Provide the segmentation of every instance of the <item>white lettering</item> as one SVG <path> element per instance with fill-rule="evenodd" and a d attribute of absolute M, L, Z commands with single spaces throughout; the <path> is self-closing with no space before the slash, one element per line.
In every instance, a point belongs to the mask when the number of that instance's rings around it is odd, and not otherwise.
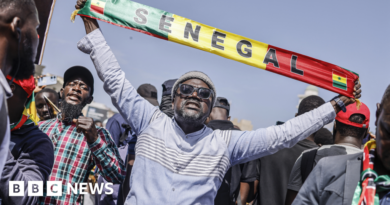
<path fill-rule="evenodd" d="M 80 194 L 89 194 L 85 191 L 87 190 L 87 185 L 88 187 L 87 183 L 81 183 L 79 184 L 80 188 L 79 187 L 80 191 Z"/>
<path fill-rule="evenodd" d="M 78 194 L 77 190 L 78 186 L 77 182 L 76 184 L 75 182 L 74 187 L 69 183 L 68 182 L 67 192 L 68 196 L 70 193 L 71 195 L 70 190 L 72 190 L 73 194 Z"/>
<path fill-rule="evenodd" d="M 106 194 L 109 195 L 107 194 L 112 194 L 114 190 L 113 191 L 112 185 L 113 187 L 113 183 L 105 183 L 105 189 L 110 190 L 107 192 L 106 190 L 105 194 Z"/>
<path fill-rule="evenodd" d="M 90 187 L 91 194 L 95 194 L 95 193 L 97 189 L 98 194 L 102 194 L 103 189 L 103 185 L 105 184 L 101 183 L 99 187 L 98 183 L 95 183 L 94 188 L 92 184 L 93 183 L 89 183 L 89 189 Z"/>

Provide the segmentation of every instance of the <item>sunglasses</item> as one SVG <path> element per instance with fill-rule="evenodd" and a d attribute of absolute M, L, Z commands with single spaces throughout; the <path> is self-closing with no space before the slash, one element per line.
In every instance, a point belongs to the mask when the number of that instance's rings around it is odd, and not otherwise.
<path fill-rule="evenodd" d="M 197 96 L 201 98 L 202 99 L 207 99 L 211 96 L 210 95 L 214 94 L 213 90 L 206 88 L 204 88 L 200 87 L 200 88 L 192 86 L 193 85 L 183 84 L 179 84 L 180 94 L 184 96 L 188 96 L 192 95 L 195 91 L 197 92 Z"/>

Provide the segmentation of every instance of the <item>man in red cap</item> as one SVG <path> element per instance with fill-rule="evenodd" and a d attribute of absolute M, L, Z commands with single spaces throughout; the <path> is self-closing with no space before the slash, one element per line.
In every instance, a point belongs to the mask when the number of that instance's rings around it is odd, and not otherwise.
<path fill-rule="evenodd" d="M 319 160 L 325 157 L 340 155 L 354 154 L 364 152 L 361 148 L 363 139 L 368 134 L 368 130 L 370 119 L 370 111 L 366 105 L 362 103 L 359 109 L 357 108 L 356 103 L 348 105 L 346 112 L 340 112 L 336 115 L 333 132 L 334 141 L 334 145 L 324 145 L 320 148 L 316 148 L 305 151 L 296 161 L 290 175 L 288 186 L 287 185 L 288 190 L 285 204 L 291 205 L 306 179 Z"/>
<path fill-rule="evenodd" d="M 28 196 L 28 192 L 27 185 L 33 181 L 39 181 L 46 182 L 51 172 L 54 161 L 54 152 L 53 145 L 49 137 L 36 126 L 36 117 L 33 92 L 35 85 L 33 75 L 24 80 L 14 80 L 10 86 L 13 96 L 7 99 L 11 134 L 11 140 L 5 165 L 2 174 L 0 184 L 0 197 L 3 204 L 37 204 L 39 196 Z M 9 197 L 9 181 L 24 181 L 25 192 L 23 197 Z M 8 82 L 11 82 L 12 77 L 7 75 Z"/>

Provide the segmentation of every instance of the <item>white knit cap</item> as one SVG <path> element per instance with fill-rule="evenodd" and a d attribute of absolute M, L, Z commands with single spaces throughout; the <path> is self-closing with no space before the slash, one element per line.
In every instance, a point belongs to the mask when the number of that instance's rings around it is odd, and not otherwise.
<path fill-rule="evenodd" d="M 172 101 L 175 95 L 174 95 L 180 83 L 184 82 L 190 79 L 197 79 L 201 80 L 207 84 L 212 91 L 213 89 L 214 94 L 213 97 L 212 106 L 213 106 L 217 95 L 216 94 L 216 90 L 214 85 L 210 78 L 204 73 L 199 71 L 190 71 L 181 76 L 175 83 L 171 92 L 172 99 Z"/>

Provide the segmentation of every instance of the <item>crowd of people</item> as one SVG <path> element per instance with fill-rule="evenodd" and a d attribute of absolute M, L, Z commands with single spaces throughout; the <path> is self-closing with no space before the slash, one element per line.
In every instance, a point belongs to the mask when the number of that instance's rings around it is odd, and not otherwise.
<path fill-rule="evenodd" d="M 88 204 L 85 195 L 73 192 L 67 193 L 68 185 L 86 182 L 95 184 L 114 183 L 113 194 L 97 194 L 90 200 L 99 205 L 123 204 L 127 205 L 144 204 L 216 204 L 220 205 L 251 204 L 255 205 L 346 204 L 390 204 L 390 85 L 377 105 L 375 124 L 376 128 L 375 136 L 369 132 L 370 111 L 365 104 L 356 102 L 361 96 L 361 85 L 356 81 L 353 98 L 339 95 L 327 102 L 319 96 L 310 96 L 303 99 L 294 118 L 285 122 L 278 122 L 273 126 L 252 131 L 242 131 L 230 121 L 230 100 L 217 95 L 217 88 L 207 74 L 197 71 L 187 72 L 163 83 L 162 100 L 158 103 L 156 86 L 144 84 L 136 88 L 130 83 L 106 41 L 96 20 L 82 17 L 87 35 L 76 44 L 80 51 L 90 56 L 95 68 L 74 66 L 64 71 L 64 84 L 60 92 L 37 86 L 34 77 L 34 62 L 38 39 L 36 29 L 39 24 L 37 11 L 33 0 L 1 0 L 0 5 L 0 174 L 0 204 Z M 104 128 L 103 123 L 82 115 L 82 109 L 93 101 L 94 79 L 91 71 L 97 73 L 113 103 L 119 112 L 110 118 Z M 62 181 L 62 196 L 48 196 L 45 191 L 42 196 L 29 196 L 26 188 L 24 196 L 9 196 L 10 181 L 23 181 L 26 187 L 31 181 Z M 76 4 L 78 10 L 85 5 L 86 0 L 78 0 Z M 323 127 L 334 121 L 333 133 Z"/>

